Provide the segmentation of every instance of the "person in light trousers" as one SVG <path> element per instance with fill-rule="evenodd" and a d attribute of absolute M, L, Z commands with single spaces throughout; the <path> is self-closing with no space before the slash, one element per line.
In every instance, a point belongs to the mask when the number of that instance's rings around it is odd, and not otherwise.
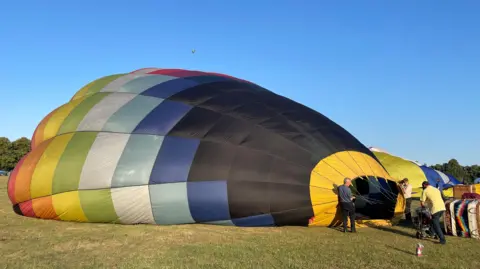
<path fill-rule="evenodd" d="M 412 196 L 412 186 L 409 182 L 408 178 L 404 178 L 400 183 L 401 183 L 402 190 L 405 198 L 406 200 L 406 205 L 404 213 L 405 213 L 405 217 L 406 221 L 411 222 L 412 222 L 411 211 L 411 207 L 412 199 L 411 194 Z"/>

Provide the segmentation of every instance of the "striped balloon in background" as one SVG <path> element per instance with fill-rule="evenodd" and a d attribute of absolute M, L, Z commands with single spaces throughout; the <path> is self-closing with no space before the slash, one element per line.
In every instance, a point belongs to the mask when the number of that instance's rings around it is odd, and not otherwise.
<path fill-rule="evenodd" d="M 434 187 L 437 185 L 437 179 L 440 179 L 440 184 L 445 189 L 461 183 L 460 181 L 453 176 L 420 164 L 417 162 L 399 157 L 373 147 L 370 147 L 370 149 L 378 159 L 383 166 L 397 182 L 407 177 L 413 188 L 413 192 L 412 197 L 419 197 L 421 193 L 421 188 L 422 182 L 427 181 Z M 453 191 L 451 189 L 444 191 L 444 195 L 449 197 L 453 196 Z"/>

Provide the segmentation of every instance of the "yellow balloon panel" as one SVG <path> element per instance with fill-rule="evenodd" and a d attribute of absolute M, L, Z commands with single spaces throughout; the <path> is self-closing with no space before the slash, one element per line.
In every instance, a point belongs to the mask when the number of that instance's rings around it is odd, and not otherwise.
<path fill-rule="evenodd" d="M 369 180 L 375 180 L 378 178 L 382 180 L 392 180 L 388 174 L 376 160 L 370 156 L 356 151 L 342 151 L 334 154 L 320 161 L 313 170 L 311 174 L 310 190 L 312 205 L 314 212 L 314 217 L 311 219 L 310 226 L 326 226 L 337 225 L 340 221 L 341 214 L 337 205 L 338 201 L 337 190 L 338 186 L 342 185 L 345 178 L 356 179 L 369 177 Z M 401 193 L 397 199 L 394 212 L 395 216 L 402 214 L 404 208 L 403 199 Z M 398 188 L 394 191 L 398 192 Z M 387 193 L 386 197 L 390 196 Z M 390 195 L 393 197 L 397 195 Z"/>

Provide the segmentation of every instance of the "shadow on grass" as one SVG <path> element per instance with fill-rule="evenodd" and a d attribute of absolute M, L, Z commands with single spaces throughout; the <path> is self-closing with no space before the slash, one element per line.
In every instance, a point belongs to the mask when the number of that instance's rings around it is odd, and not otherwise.
<path fill-rule="evenodd" d="M 407 228 L 414 229 L 413 223 L 412 221 L 402 220 L 397 224 L 394 226 L 398 227 Z"/>
<path fill-rule="evenodd" d="M 415 238 L 416 238 L 415 236 L 416 234 L 415 233 L 411 233 L 393 228 L 391 227 L 379 226 L 371 225 L 367 225 L 371 228 L 379 230 L 396 234 L 401 235 L 406 237 Z"/>
<path fill-rule="evenodd" d="M 336 227 L 328 227 L 331 229 L 336 231 L 344 233 L 343 232 L 343 226 L 338 226 Z M 350 227 L 347 227 L 348 230 Z"/>
<path fill-rule="evenodd" d="M 415 255 L 415 252 L 412 252 L 408 251 L 395 247 L 387 245 L 386 247 L 397 251 L 400 252 L 410 255 Z"/>
<path fill-rule="evenodd" d="M 342 226 L 330 227 L 329 228 L 335 231 L 343 233 L 343 224 Z M 347 232 L 345 233 L 351 233 L 351 227 L 349 226 L 347 226 Z M 356 229 L 357 231 L 358 233 L 358 229 Z"/>

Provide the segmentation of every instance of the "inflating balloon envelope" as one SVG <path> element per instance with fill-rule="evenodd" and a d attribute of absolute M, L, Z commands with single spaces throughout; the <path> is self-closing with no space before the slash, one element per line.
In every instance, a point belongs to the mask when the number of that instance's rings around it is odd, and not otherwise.
<path fill-rule="evenodd" d="M 404 207 L 404 200 L 396 184 L 368 148 L 341 127 L 316 111 L 247 81 L 220 74 L 186 70 L 147 68 L 130 73 L 107 76 L 90 83 L 78 91 L 69 102 L 53 111 L 40 122 L 32 138 L 32 151 L 19 162 L 9 180 L 8 193 L 15 212 L 24 216 L 68 221 L 134 224 L 143 223 L 166 225 L 171 224 L 205 223 L 241 226 L 278 226 L 282 225 L 323 226 L 339 224 L 336 189 L 346 176 L 354 180 L 352 191 L 358 196 L 356 203 L 360 218 L 380 222 L 390 221 L 401 215 Z"/>
<path fill-rule="evenodd" d="M 396 156 L 392 154 L 374 147 L 370 147 L 371 150 L 392 178 L 397 182 L 406 178 L 408 178 L 413 190 L 412 193 L 412 197 L 420 197 L 422 190 L 422 182 L 428 181 L 430 185 L 436 187 L 438 183 L 443 190 L 443 194 L 448 197 L 453 197 L 453 191 L 452 187 L 461 183 L 460 181 L 451 175 L 442 172 L 408 159 Z"/>

